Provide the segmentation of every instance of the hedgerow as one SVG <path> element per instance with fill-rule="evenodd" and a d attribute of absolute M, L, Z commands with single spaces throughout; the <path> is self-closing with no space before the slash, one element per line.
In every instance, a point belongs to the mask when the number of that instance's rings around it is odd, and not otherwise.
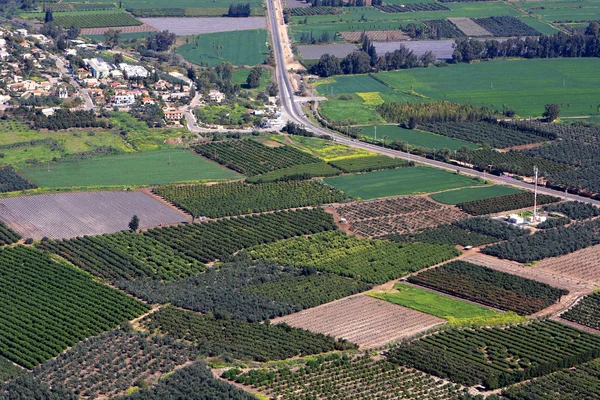
<path fill-rule="evenodd" d="M 504 195 L 486 199 L 470 201 L 457 204 L 457 207 L 470 214 L 475 215 L 481 215 L 497 213 L 507 211 L 520 209 L 528 207 L 533 207 L 534 200 L 534 196 L 532 192 L 526 192 Z M 560 201 L 559 198 L 549 195 L 539 194 L 537 198 L 537 204 L 541 205 Z"/>
<path fill-rule="evenodd" d="M 402 159 L 387 157 L 388 156 L 376 155 L 378 156 L 373 156 L 346 158 L 328 162 L 335 167 L 338 168 L 347 173 L 362 172 L 366 172 L 385 169 L 391 169 L 401 167 L 407 167 L 414 166 L 414 162 L 408 161 Z"/>

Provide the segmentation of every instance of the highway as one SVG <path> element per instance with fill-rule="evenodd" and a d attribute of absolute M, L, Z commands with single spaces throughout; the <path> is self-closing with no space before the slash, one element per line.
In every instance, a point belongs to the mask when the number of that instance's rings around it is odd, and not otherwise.
<path fill-rule="evenodd" d="M 533 185 L 506 177 L 501 177 L 473 170 L 468 168 L 451 165 L 444 162 L 432 160 L 427 158 L 355 140 L 326 129 L 314 123 L 304 115 L 297 101 L 294 100 L 294 90 L 287 71 L 281 38 L 280 29 L 286 29 L 285 25 L 281 26 L 278 21 L 283 22 L 283 17 L 277 19 L 276 12 L 281 13 L 281 5 L 280 0 L 267 0 L 267 14 L 272 35 L 273 49 L 276 61 L 276 77 L 279 88 L 283 115 L 289 120 L 296 123 L 317 134 L 332 136 L 336 142 L 357 148 L 364 149 L 381 154 L 393 157 L 401 158 L 437 168 L 453 171 L 459 171 L 463 174 L 480 177 L 493 182 L 533 190 Z M 554 190 L 544 187 L 538 187 L 539 193 L 580 201 L 600 206 L 600 201 L 570 194 L 567 196 L 564 192 Z"/>

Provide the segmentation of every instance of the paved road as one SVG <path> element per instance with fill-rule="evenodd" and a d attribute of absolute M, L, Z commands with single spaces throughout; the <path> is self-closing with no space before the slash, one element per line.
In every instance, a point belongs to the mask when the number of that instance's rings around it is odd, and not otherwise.
<path fill-rule="evenodd" d="M 91 98 L 87 89 L 82 88 L 80 84 L 76 80 L 72 78 L 72 74 L 67 68 L 61 58 L 54 55 L 49 56 L 54 59 L 56 63 L 56 65 L 60 71 L 62 75 L 68 76 L 69 81 L 67 82 L 76 88 L 80 94 L 81 97 L 84 102 L 83 108 L 86 110 L 94 110 L 94 104 Z"/>
<path fill-rule="evenodd" d="M 286 68 L 280 33 L 280 29 L 287 29 L 278 24 L 278 20 L 275 13 L 281 11 L 281 4 L 279 0 L 267 0 L 267 14 L 272 34 L 273 44 L 276 61 L 276 76 L 279 88 L 283 114 L 286 119 L 305 126 L 305 128 L 318 134 L 332 136 L 335 141 L 349 146 L 368 150 L 393 157 L 401 158 L 442 169 L 454 171 L 459 171 L 464 174 L 480 177 L 497 183 L 506 184 L 531 190 L 533 186 L 527 183 L 508 178 L 488 174 L 467 168 L 451 165 L 444 162 L 432 160 L 422 157 L 374 145 L 349 138 L 328 130 L 314 123 L 304 115 L 299 106 L 298 97 L 294 98 L 294 91 Z M 565 193 L 543 187 L 538 188 L 539 193 L 565 198 Z M 568 198 L 600 206 L 600 202 L 589 198 L 569 194 Z"/>

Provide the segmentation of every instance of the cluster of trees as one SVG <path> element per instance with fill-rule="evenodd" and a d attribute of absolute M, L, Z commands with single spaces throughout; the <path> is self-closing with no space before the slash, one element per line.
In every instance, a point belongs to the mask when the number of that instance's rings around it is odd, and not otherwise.
<path fill-rule="evenodd" d="M 110 121 L 105 119 L 98 119 L 93 110 L 87 111 L 83 110 L 73 111 L 61 109 L 56 111 L 53 115 L 47 116 L 42 113 L 41 110 L 32 110 L 20 107 L 16 112 L 21 114 L 24 120 L 28 121 L 31 125 L 37 129 L 59 130 L 73 128 L 86 128 L 90 127 L 99 128 L 111 128 Z"/>
<path fill-rule="evenodd" d="M 565 215 L 571 219 L 576 220 L 583 220 L 591 218 L 600 215 L 600 208 L 597 207 L 591 204 L 585 203 L 578 201 L 570 201 L 544 207 L 545 211 L 552 212 L 557 212 Z"/>
<path fill-rule="evenodd" d="M 499 309 L 516 312 L 521 315 L 528 315 L 539 311 L 557 302 L 564 295 L 568 294 L 567 290 L 555 288 L 547 284 L 539 282 L 504 272 L 462 261 L 454 261 L 438 267 L 424 271 L 408 278 L 409 282 L 427 287 L 445 293 Z"/>
<path fill-rule="evenodd" d="M 64 387 L 61 383 L 51 386 L 35 378 L 30 374 L 26 374 L 0 386 L 0 400 L 19 400 L 23 399 L 36 400 L 78 400 L 81 398 Z"/>
<path fill-rule="evenodd" d="M 188 212 L 196 217 L 205 216 L 216 218 L 220 217 L 310 206 L 317 206 L 322 204 L 342 202 L 348 199 L 347 195 L 338 190 L 318 182 L 311 181 L 307 182 L 289 181 L 257 184 L 251 185 L 240 182 L 211 185 L 189 185 L 185 186 L 173 185 L 159 187 L 154 189 L 154 193 Z"/>
<path fill-rule="evenodd" d="M 388 360 L 399 364 L 416 368 L 467 386 L 482 384 L 489 389 L 495 389 L 592 360 L 600 355 L 600 340 L 597 336 L 574 329 L 550 320 L 508 327 L 462 329 L 448 330 L 399 346 L 387 353 Z"/>
<path fill-rule="evenodd" d="M 366 239 L 359 239 L 339 231 L 332 231 L 305 237 L 299 237 L 253 247 L 249 252 L 253 258 L 271 261 L 299 267 L 314 267 L 318 270 L 358 279 L 375 284 L 380 284 L 407 274 L 452 258 L 458 254 L 457 250 L 451 246 L 442 246 L 418 243 L 410 244 L 400 244 L 391 242 Z"/>
<path fill-rule="evenodd" d="M 259 87 L 263 71 L 262 67 L 260 66 L 256 66 L 251 69 L 246 82 L 248 88 L 254 89 Z"/>
<path fill-rule="evenodd" d="M 539 229 L 550 229 L 555 228 L 566 225 L 567 224 L 571 222 L 571 219 L 567 217 L 552 217 L 554 218 L 549 218 L 542 222 L 538 224 L 537 224 L 536 228 Z"/>
<path fill-rule="evenodd" d="M 5 289 L 2 295 L 2 302 L 6 309 L 3 319 L 3 338 L 13 345 L 0 348 L 0 354 L 10 360 L 29 369 L 53 357 L 84 338 L 114 327 L 124 320 L 130 320 L 148 310 L 148 306 L 105 285 L 94 281 L 86 274 L 63 263 L 57 263 L 47 255 L 36 249 L 29 247 L 16 246 L 0 250 L 0 267 Z M 27 315 L 36 320 L 36 325 L 32 327 L 28 319 L 22 319 L 23 315 Z M 62 332 L 57 337 L 56 332 Z"/>
<path fill-rule="evenodd" d="M 477 39 L 457 39 L 451 60 L 456 63 L 463 62 L 469 62 L 480 59 L 490 59 L 508 57 L 541 58 L 574 57 L 600 57 L 600 26 L 598 22 L 592 21 L 583 33 L 578 32 L 571 34 L 560 32 L 550 36 L 542 35 L 536 38 L 528 37 L 524 39 L 518 38 L 511 38 L 501 42 L 494 40 L 487 40 L 483 42 Z"/>
<path fill-rule="evenodd" d="M 19 175 L 12 166 L 6 166 L 0 167 L 0 193 L 31 189 L 38 187 L 36 185 L 24 178 Z"/>
<path fill-rule="evenodd" d="M 171 45 L 175 43 L 176 38 L 176 34 L 172 33 L 167 30 L 163 30 L 162 32 L 151 33 L 147 38 L 147 43 L 146 47 L 149 50 L 160 52 L 168 51 Z"/>
<path fill-rule="evenodd" d="M 215 378 L 209 368 L 202 362 L 197 362 L 187 367 L 176 370 L 173 374 L 161 379 L 155 386 L 135 391 L 133 393 L 121 396 L 115 398 L 115 400 L 173 400 L 185 398 L 189 399 L 222 400 L 220 399 L 239 400 L 253 400 L 257 397 L 253 395 Z M 64 400 L 72 400 L 65 396 Z M 54 400 L 56 399 L 50 398 L 47 400 Z"/>
<path fill-rule="evenodd" d="M 290 135 L 294 135 L 308 137 L 314 137 L 315 135 L 314 133 L 304 128 L 304 125 L 297 124 L 292 121 L 288 121 L 285 126 L 281 129 L 281 132 L 284 132 Z"/>
<path fill-rule="evenodd" d="M 316 162 L 316 163 L 296 165 L 266 173 L 261 175 L 251 177 L 246 179 L 246 182 L 251 183 L 259 183 L 276 182 L 280 181 L 284 182 L 298 180 L 307 180 L 314 177 L 324 177 L 338 175 L 342 172 L 341 171 L 324 162 Z"/>
<path fill-rule="evenodd" d="M 238 141 L 213 142 L 197 146 L 194 150 L 204 156 L 240 173 L 250 176 L 263 174 L 272 171 L 289 167 L 295 165 L 318 163 L 320 161 L 307 153 L 306 153 L 289 146 L 283 146 L 272 148 L 263 145 L 253 140 L 236 140 Z"/>
<path fill-rule="evenodd" d="M 509 240 L 517 237 L 529 235 L 530 231 L 526 229 L 519 228 L 494 219 L 488 217 L 480 216 L 456 221 L 452 224 L 458 227 L 469 231 L 493 237 L 499 240 Z"/>
<path fill-rule="evenodd" d="M 325 54 L 321 56 L 318 62 L 310 67 L 310 73 L 325 77 L 342 74 L 361 74 L 376 71 L 381 71 L 421 67 L 426 67 L 430 64 L 436 61 L 435 55 L 430 51 L 420 56 L 415 55 L 413 51 L 402 45 L 395 51 L 389 52 L 382 56 L 378 56 L 375 47 L 372 42 L 368 39 L 367 35 L 363 35 L 360 51 L 356 51 L 339 60 L 336 56 Z"/>
<path fill-rule="evenodd" d="M 454 245 L 458 244 L 462 246 L 480 246 L 498 241 L 493 237 L 469 231 L 450 224 L 445 224 L 435 227 L 430 227 L 413 233 L 403 234 L 390 234 L 381 238 L 399 242 L 417 242 L 444 245 Z"/>
<path fill-rule="evenodd" d="M 424 395 L 428 398 L 454 399 L 460 389 L 459 385 L 441 382 L 419 371 L 399 367 L 382 359 L 377 360 L 368 355 L 354 357 L 346 355 L 331 354 L 324 356 L 320 356 L 308 361 L 303 361 L 292 370 L 286 367 L 263 369 L 256 369 L 245 372 L 237 368 L 231 368 L 222 374 L 223 378 L 256 388 L 263 392 L 268 393 L 271 398 L 284 399 L 300 398 L 309 399 L 331 398 L 338 393 L 340 398 L 350 398 L 354 392 L 360 392 L 360 397 L 383 399 L 417 399 Z"/>
<path fill-rule="evenodd" d="M 229 17 L 249 17 L 251 13 L 251 8 L 249 3 L 239 3 L 237 4 L 230 4 L 229 9 L 227 15 Z"/>
<path fill-rule="evenodd" d="M 230 261 L 208 269 L 204 273 L 175 281 L 165 282 L 150 279 L 117 282 L 118 287 L 152 304 L 170 303 L 174 305 L 203 313 L 212 313 L 216 315 L 227 315 L 234 319 L 256 322 L 285 315 L 335 300 L 371 288 L 370 284 L 329 274 L 316 273 L 312 268 L 281 267 L 277 264 L 262 261 L 252 262 L 242 253 Z"/>
<path fill-rule="evenodd" d="M 159 242 L 146 235 L 138 235 L 128 232 L 97 236 L 87 236 L 70 239 L 42 241 L 38 246 L 46 251 L 61 255 L 75 265 L 92 274 L 110 281 L 125 279 L 132 280 L 146 277 L 161 280 L 185 277 L 203 271 L 205 268 L 203 264 L 192 258 L 178 252 L 167 245 Z"/>
<path fill-rule="evenodd" d="M 197 351 L 205 356 L 219 356 L 223 358 L 232 357 L 238 359 L 260 361 L 281 360 L 298 356 L 304 356 L 337 350 L 355 349 L 357 346 L 342 339 L 338 340 L 332 337 L 314 333 L 282 324 L 275 325 L 229 319 L 227 315 L 207 314 L 203 315 L 169 306 L 161 309 L 142 319 L 141 324 L 151 333 L 157 333 L 164 334 L 178 340 L 183 340 L 194 343 Z"/>
<path fill-rule="evenodd" d="M 534 199 L 533 192 L 527 191 L 526 192 L 511 194 L 485 199 L 469 201 L 457 204 L 458 207 L 464 211 L 472 215 L 481 215 L 497 213 L 507 211 L 520 209 L 529 207 L 533 207 Z M 540 194 L 537 198 L 537 204 L 540 205 L 558 202 L 560 199 L 556 197 L 547 195 Z"/>
<path fill-rule="evenodd" d="M 393 102 L 387 102 L 377 106 L 376 111 L 386 120 L 390 122 L 398 123 L 409 129 L 414 129 L 418 126 L 427 123 L 432 124 L 449 122 L 453 123 L 466 122 L 477 122 L 494 118 L 498 115 L 496 112 L 484 106 L 480 107 L 471 105 L 446 101 L 434 101 L 436 102 L 419 103 L 403 102 L 405 103 Z"/>
<path fill-rule="evenodd" d="M 8 227 L 4 222 L 0 221 L 0 246 L 9 245 L 18 242 L 22 238 L 19 234 Z"/>
<path fill-rule="evenodd" d="M 552 257 L 568 254 L 580 249 L 585 248 L 600 243 L 600 220 L 592 220 L 563 227 L 536 232 L 535 234 L 521 237 L 491 246 L 487 247 L 482 250 L 483 253 L 501 258 L 526 263 Z"/>
<path fill-rule="evenodd" d="M 53 385 L 64 384 L 67 389 L 86 397 L 103 395 L 108 396 L 113 396 L 133 386 L 143 386 L 143 377 L 170 372 L 177 367 L 196 359 L 196 352 L 193 347 L 181 342 L 175 342 L 172 338 L 125 332 L 121 330 L 113 330 L 79 343 L 57 357 L 35 368 L 33 372 L 33 376 Z"/>

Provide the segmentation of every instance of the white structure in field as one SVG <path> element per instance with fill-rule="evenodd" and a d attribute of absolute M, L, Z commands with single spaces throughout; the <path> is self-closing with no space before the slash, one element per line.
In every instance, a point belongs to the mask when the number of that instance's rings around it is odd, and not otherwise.
<path fill-rule="evenodd" d="M 524 218 L 520 216 L 517 214 L 510 214 L 508 220 L 511 223 L 518 224 L 522 224 L 525 222 Z"/>
<path fill-rule="evenodd" d="M 149 73 L 144 67 L 140 66 L 131 65 L 124 63 L 120 63 L 119 67 L 123 72 L 128 79 L 137 78 L 145 78 L 149 76 Z"/>

